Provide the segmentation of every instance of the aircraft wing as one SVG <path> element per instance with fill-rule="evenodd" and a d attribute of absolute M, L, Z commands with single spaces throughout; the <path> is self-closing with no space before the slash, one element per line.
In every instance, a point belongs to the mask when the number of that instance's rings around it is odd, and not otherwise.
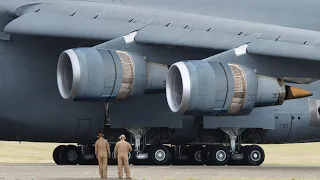
<path fill-rule="evenodd" d="M 247 50 L 250 53 L 254 54 L 275 56 L 311 60 L 320 60 L 319 52 L 320 33 L 313 37 L 313 44 L 304 44 L 307 42 L 311 42 L 309 37 L 291 37 L 296 34 L 288 32 L 287 39 L 281 41 L 276 39 L 266 38 L 261 38 L 259 34 L 255 34 L 247 36 L 243 36 L 230 33 L 217 32 L 213 30 L 209 31 L 204 31 L 191 29 L 166 27 L 159 25 L 149 25 L 150 21 L 147 21 L 135 23 L 120 21 L 101 19 L 85 19 L 80 17 L 66 16 L 60 16 L 56 14 L 48 14 L 32 12 L 24 14 L 11 22 L 4 28 L 4 32 L 12 34 L 38 35 L 43 36 L 65 37 L 104 40 L 110 40 L 118 37 L 127 35 L 134 31 L 138 32 L 134 40 L 139 43 L 144 43 L 160 45 L 185 46 L 187 47 L 213 49 L 220 50 L 227 50 L 238 47 L 246 43 L 250 43 Z"/>
<path fill-rule="evenodd" d="M 313 31 L 282 27 L 278 26 L 270 26 L 268 31 L 263 31 L 263 27 L 259 23 L 255 26 L 249 23 L 247 27 L 260 28 L 262 33 L 241 33 L 237 34 L 229 28 L 224 31 L 218 26 L 214 29 L 189 28 L 180 26 L 166 26 L 148 21 L 129 22 L 112 19 L 86 18 L 81 16 L 65 15 L 60 15 L 57 13 L 48 13 L 26 12 L 7 24 L 4 28 L 4 32 L 10 34 L 18 34 L 44 36 L 78 38 L 104 40 L 110 40 L 136 32 L 133 39 L 136 43 L 140 43 L 154 45 L 177 46 L 205 49 L 209 49 L 225 51 L 237 48 L 247 43 L 245 50 L 247 54 L 275 58 L 281 69 L 291 69 L 291 73 L 287 70 L 278 70 L 274 72 L 270 72 L 270 68 L 266 66 L 269 62 L 259 63 L 267 68 L 264 72 L 263 67 L 259 67 L 261 74 L 276 76 L 290 79 L 289 82 L 304 83 L 310 83 L 310 81 L 303 81 L 301 78 L 320 78 L 320 74 L 313 71 L 309 71 L 309 67 L 314 68 L 320 66 L 320 49 L 319 45 L 320 39 L 320 33 Z M 257 57 L 253 60 L 248 57 L 245 61 L 251 67 L 256 68 Z M 306 70 L 301 70 L 301 74 L 295 72 L 301 67 L 301 59 Z M 306 72 L 313 72 L 305 77 L 302 75 Z"/>
<path fill-rule="evenodd" d="M 135 42 L 162 45 L 184 46 L 198 48 L 202 48 L 224 50 L 237 47 L 257 38 L 253 36 L 241 36 L 216 32 L 210 32 L 178 28 L 171 28 L 158 25 L 148 25 L 149 21 L 144 22 L 134 23 L 102 19 L 85 19 L 77 17 L 67 16 L 61 16 L 53 14 L 27 13 L 9 23 L 4 29 L 5 33 L 16 34 L 35 35 L 59 37 L 82 38 L 86 39 L 109 40 L 130 34 L 131 32 L 138 31 L 137 35 L 135 37 Z"/>
<path fill-rule="evenodd" d="M 310 46 L 304 44 L 307 40 L 310 41 L 310 37 L 305 37 L 297 41 L 298 37 L 291 37 L 296 34 L 291 34 L 287 35 L 288 39 L 281 41 L 277 41 L 277 39 L 265 38 L 259 38 L 260 34 L 255 34 L 247 36 L 243 36 L 235 34 L 219 32 L 213 30 L 205 31 L 184 28 L 170 27 L 166 27 L 159 25 L 149 25 L 150 21 L 146 21 L 135 23 L 120 21 L 101 19 L 85 19 L 81 17 L 65 16 L 54 14 L 49 14 L 32 12 L 24 14 L 11 22 L 4 28 L 4 32 L 14 34 L 36 35 L 77 38 L 104 40 L 109 40 L 129 34 L 135 31 L 139 31 L 135 37 L 135 42 L 162 45 L 186 46 L 188 47 L 224 50 L 235 48 L 258 39 L 262 39 L 250 46 L 250 52 L 265 55 L 276 55 L 287 56 L 283 53 L 273 53 L 263 50 L 265 47 L 257 49 L 256 46 L 281 46 L 286 45 L 290 46 L 285 50 L 289 51 L 296 48 L 309 49 L 319 45 L 316 41 L 320 41 L 320 33 L 311 40 L 317 43 L 315 43 Z M 295 54 L 300 53 L 300 51 Z"/>

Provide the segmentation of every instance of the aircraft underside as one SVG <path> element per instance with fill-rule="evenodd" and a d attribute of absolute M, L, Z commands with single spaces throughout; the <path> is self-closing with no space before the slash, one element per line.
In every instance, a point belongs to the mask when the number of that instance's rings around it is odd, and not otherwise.
<path fill-rule="evenodd" d="M 63 13 L 59 14 L 58 7 L 66 4 L 44 3 L 22 6 L 11 12 L 15 3 L 0 7 L 0 140 L 15 141 L 78 143 L 78 146 L 58 146 L 53 153 L 53 158 L 56 164 L 97 164 L 93 151 L 97 133 L 101 130 L 111 145 L 111 151 L 121 134 L 125 134 L 135 150 L 130 154 L 130 162 L 134 164 L 153 164 L 157 165 L 172 164 L 243 165 L 261 165 L 266 155 L 258 144 L 320 142 L 320 100 L 319 64 L 317 44 L 320 34 L 316 32 L 242 22 L 190 14 L 166 13 L 159 11 L 142 11 L 128 6 L 97 4 L 83 3 L 71 4 L 75 10 L 70 14 L 67 8 L 60 9 Z M 116 13 L 117 9 L 127 13 L 128 16 Z M 95 10 L 101 14 L 90 17 Z M 154 21 L 147 21 L 142 18 L 153 18 Z M 140 12 L 147 12 L 146 16 L 140 16 Z M 163 32 L 156 36 L 153 32 Z M 114 165 L 112 157 L 109 162 Z"/>
<path fill-rule="evenodd" d="M 244 146 L 243 143 L 253 144 L 260 143 L 276 143 L 306 141 L 317 141 L 320 136 L 317 127 L 309 127 L 309 115 L 308 107 L 310 102 L 306 99 L 297 100 L 292 104 L 288 103 L 289 112 L 285 109 L 269 107 L 260 112 L 257 108 L 255 116 L 249 117 L 256 121 L 266 121 L 275 123 L 276 129 L 248 128 L 235 127 L 216 128 L 213 120 L 207 120 L 201 116 L 179 116 L 171 114 L 164 98 L 165 94 L 159 95 L 150 94 L 143 97 L 138 101 L 117 103 L 94 103 L 86 102 L 82 103 L 62 100 L 56 87 L 56 66 L 61 50 L 65 49 L 73 43 L 77 45 L 79 41 L 66 40 L 62 39 L 53 41 L 49 38 L 35 38 L 19 36 L 14 36 L 14 42 L 0 41 L 1 88 L 0 92 L 5 96 L 1 96 L 1 104 L 0 139 L 14 141 L 53 142 L 62 142 L 79 143 L 79 147 L 69 146 L 65 148 L 57 147 L 53 153 L 53 157 L 57 164 L 91 164 L 96 162 L 93 154 L 93 145 L 98 131 L 104 131 L 105 137 L 110 141 L 112 149 L 120 134 L 126 134 L 135 149 L 131 156 L 132 163 L 137 164 L 206 164 L 210 165 L 239 164 L 259 165 L 263 162 L 264 156 L 263 149 L 256 145 L 252 146 Z M 149 101 L 153 101 L 153 106 L 148 108 Z M 266 114 L 265 110 L 272 112 L 271 116 Z M 11 92 L 17 92 L 15 96 L 11 96 Z M 303 110 L 298 113 L 297 109 Z M 111 164 L 115 161 L 110 159 Z M 244 121 L 238 118 L 239 122 Z M 125 107 L 122 103 L 126 103 Z"/>

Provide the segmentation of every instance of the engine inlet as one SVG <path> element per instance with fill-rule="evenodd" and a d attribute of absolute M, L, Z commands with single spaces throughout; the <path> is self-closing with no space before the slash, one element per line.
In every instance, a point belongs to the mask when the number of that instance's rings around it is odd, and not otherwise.
<path fill-rule="evenodd" d="M 64 99 L 71 100 L 73 100 L 76 95 L 76 92 L 79 87 L 80 81 L 80 68 L 79 61 L 77 57 L 77 56 L 73 50 L 68 50 L 66 51 L 65 51 L 60 55 L 57 67 L 57 80 L 59 91 L 61 95 Z"/>
<path fill-rule="evenodd" d="M 180 62 L 173 64 L 169 69 L 169 70 L 166 83 L 166 91 L 167 101 L 170 108 L 173 112 L 183 112 L 187 109 L 188 103 L 190 99 L 190 82 L 189 73 L 187 68 L 185 64 L 181 62 Z"/>

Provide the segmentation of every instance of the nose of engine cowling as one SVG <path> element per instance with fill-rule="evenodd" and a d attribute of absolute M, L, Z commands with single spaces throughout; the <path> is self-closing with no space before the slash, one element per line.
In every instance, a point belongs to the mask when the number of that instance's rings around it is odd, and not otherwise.
<path fill-rule="evenodd" d="M 61 54 L 58 61 L 57 70 L 57 79 L 58 87 L 60 94 L 64 99 L 73 100 L 76 95 L 77 87 L 79 86 L 80 80 L 80 67 L 78 58 L 74 51 L 70 49 L 63 52 Z"/>
<path fill-rule="evenodd" d="M 187 108 L 190 97 L 190 79 L 188 70 L 186 66 L 183 62 L 179 62 L 172 65 L 171 66 L 168 73 L 166 83 L 166 95 L 168 104 L 170 108 L 173 112 L 184 112 Z"/>

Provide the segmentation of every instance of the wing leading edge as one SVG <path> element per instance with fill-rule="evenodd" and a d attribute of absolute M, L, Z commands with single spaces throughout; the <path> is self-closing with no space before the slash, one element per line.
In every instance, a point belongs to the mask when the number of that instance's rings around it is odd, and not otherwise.
<path fill-rule="evenodd" d="M 311 66 L 320 65 L 320 49 L 319 45 L 320 39 L 320 32 L 311 31 L 311 35 L 307 34 L 309 31 L 291 28 L 287 28 L 287 34 L 281 38 L 273 39 L 274 35 L 270 36 L 257 33 L 249 35 L 234 34 L 225 32 L 219 32 L 212 30 L 202 30 L 174 27 L 168 27 L 151 23 L 148 21 L 131 22 L 111 20 L 105 19 L 85 18 L 77 16 L 65 16 L 56 14 L 46 13 L 29 12 L 22 15 L 9 23 L 4 29 L 4 33 L 43 36 L 78 38 L 88 39 L 107 40 L 114 39 L 135 32 L 133 39 L 136 43 L 155 45 L 177 46 L 181 46 L 204 49 L 211 49 L 224 51 L 236 48 L 241 46 L 247 43 L 247 47 L 245 50 L 247 54 L 273 57 L 280 58 L 285 58 L 279 65 L 284 69 L 287 65 L 294 71 L 302 64 L 293 62 L 290 67 L 288 59 L 303 60 L 304 65 Z M 288 78 L 294 79 L 295 77 L 302 78 L 301 74 L 296 76 L 294 72 L 289 74 Z M 320 75 L 313 74 L 311 78 L 320 78 Z M 280 73 L 275 73 L 275 75 L 285 74 L 285 70 Z M 250 61 L 250 64 L 254 64 L 257 59 Z M 310 40 L 312 34 L 313 38 Z"/>
<path fill-rule="evenodd" d="M 35 35 L 59 37 L 82 38 L 87 39 L 108 40 L 127 35 L 134 31 L 138 32 L 134 38 L 135 42 L 141 43 L 161 45 L 182 46 L 197 48 L 224 50 L 228 50 L 249 43 L 247 50 L 248 53 L 262 55 L 310 60 L 320 61 L 320 48 L 317 43 L 320 38 L 319 32 L 319 38 L 315 37 L 314 44 L 303 44 L 287 41 L 288 42 L 263 39 L 256 35 L 250 36 L 244 36 L 211 31 L 205 31 L 166 27 L 155 25 L 151 25 L 147 22 L 133 23 L 120 21 L 96 19 L 84 19 L 80 17 L 64 16 L 59 16 L 55 14 L 27 13 L 9 23 L 4 29 L 4 33 L 15 34 Z"/>

